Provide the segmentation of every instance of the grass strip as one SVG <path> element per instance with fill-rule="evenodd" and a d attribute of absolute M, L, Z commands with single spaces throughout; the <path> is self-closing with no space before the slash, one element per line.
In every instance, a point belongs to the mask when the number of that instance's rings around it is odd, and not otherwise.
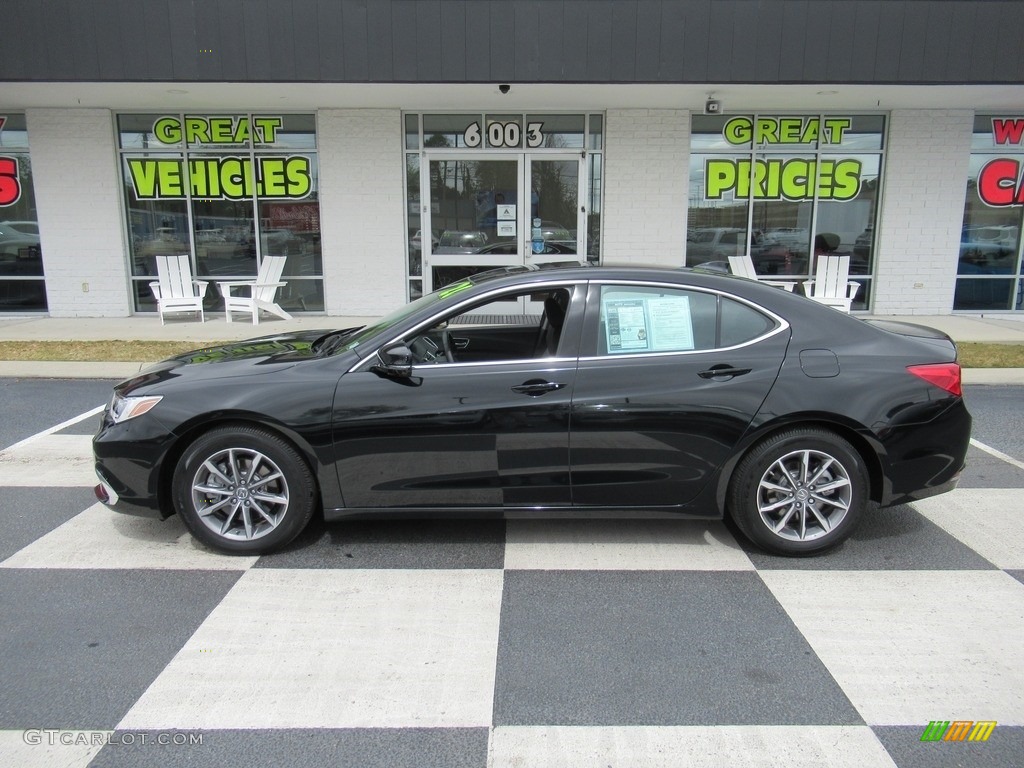
<path fill-rule="evenodd" d="M 146 341 L 113 340 L 109 341 L 0 341 L 0 360 L 11 361 L 88 361 L 111 362 L 153 362 L 187 351 L 214 346 L 225 342 L 211 342 L 203 344 L 197 341 Z M 967 368 L 1024 368 L 1024 344 L 1008 344 L 973 342 L 963 342 L 958 345 L 961 364 Z"/>

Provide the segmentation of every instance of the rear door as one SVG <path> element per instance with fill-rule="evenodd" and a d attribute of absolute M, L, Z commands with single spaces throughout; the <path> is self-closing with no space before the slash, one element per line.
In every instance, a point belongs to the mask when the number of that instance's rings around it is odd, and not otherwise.
<path fill-rule="evenodd" d="M 713 292 L 674 285 L 593 282 L 589 289 L 580 363 L 572 402 L 570 450 L 574 506 L 644 507 L 681 505 L 693 499 L 732 453 L 777 378 L 788 345 L 789 329 L 783 320 L 741 300 Z"/>

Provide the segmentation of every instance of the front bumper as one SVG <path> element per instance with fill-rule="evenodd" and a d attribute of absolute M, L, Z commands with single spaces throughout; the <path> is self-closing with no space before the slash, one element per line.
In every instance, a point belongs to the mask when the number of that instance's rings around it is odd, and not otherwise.
<path fill-rule="evenodd" d="M 110 509 L 119 513 L 135 516 L 162 520 L 170 516 L 160 507 L 156 499 L 137 498 L 133 499 L 122 498 L 115 489 L 113 484 L 105 478 L 102 472 L 98 468 L 96 472 L 99 483 L 94 487 L 94 493 L 97 499 Z"/>
<path fill-rule="evenodd" d="M 168 429 L 150 414 L 115 425 L 105 413 L 100 428 L 92 442 L 98 485 L 94 488 L 97 498 L 111 509 L 127 514 L 162 519 L 169 517 L 174 511 L 168 499 L 162 499 L 162 468 L 170 457 L 169 453 L 173 445 L 174 437 Z"/>

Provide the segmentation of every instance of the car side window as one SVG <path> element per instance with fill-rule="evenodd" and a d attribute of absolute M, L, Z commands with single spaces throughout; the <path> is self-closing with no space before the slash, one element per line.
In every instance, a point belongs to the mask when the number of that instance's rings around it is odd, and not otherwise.
<path fill-rule="evenodd" d="M 404 340 L 412 353 L 414 364 L 461 364 L 526 360 L 556 356 L 561 342 L 571 294 L 568 286 L 529 291 L 511 292 L 462 309 L 443 318 L 428 328 L 421 329 Z"/>
<path fill-rule="evenodd" d="M 599 323 L 596 343 L 598 355 L 610 355 L 697 351 L 736 346 L 760 337 L 772 330 L 776 323 L 771 317 L 744 303 L 715 293 L 666 287 L 601 285 L 600 289 L 598 319 Z"/>
<path fill-rule="evenodd" d="M 713 294 L 672 288 L 604 285 L 601 289 L 599 318 L 598 353 L 607 355 L 700 350 L 714 348 L 716 339 L 717 313 L 717 297 Z"/>
<path fill-rule="evenodd" d="M 739 345 L 768 333 L 775 325 L 775 321 L 750 306 L 723 296 L 720 307 L 721 315 L 719 347 L 727 347 Z"/>

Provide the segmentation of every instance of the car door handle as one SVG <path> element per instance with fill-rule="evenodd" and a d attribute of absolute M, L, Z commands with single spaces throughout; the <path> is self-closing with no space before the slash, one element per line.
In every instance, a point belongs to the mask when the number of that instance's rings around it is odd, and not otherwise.
<path fill-rule="evenodd" d="M 470 343 L 470 338 L 460 337 L 451 337 L 451 343 L 454 348 L 459 350 L 463 350 L 469 347 Z"/>
<path fill-rule="evenodd" d="M 751 368 L 737 368 L 726 365 L 716 365 L 709 369 L 698 373 L 701 378 L 708 379 L 725 379 L 743 375 L 751 372 Z"/>
<path fill-rule="evenodd" d="M 555 391 L 566 386 L 565 384 L 540 380 L 531 380 L 519 385 L 511 387 L 512 391 L 534 397 L 542 395 L 548 392 Z"/>

